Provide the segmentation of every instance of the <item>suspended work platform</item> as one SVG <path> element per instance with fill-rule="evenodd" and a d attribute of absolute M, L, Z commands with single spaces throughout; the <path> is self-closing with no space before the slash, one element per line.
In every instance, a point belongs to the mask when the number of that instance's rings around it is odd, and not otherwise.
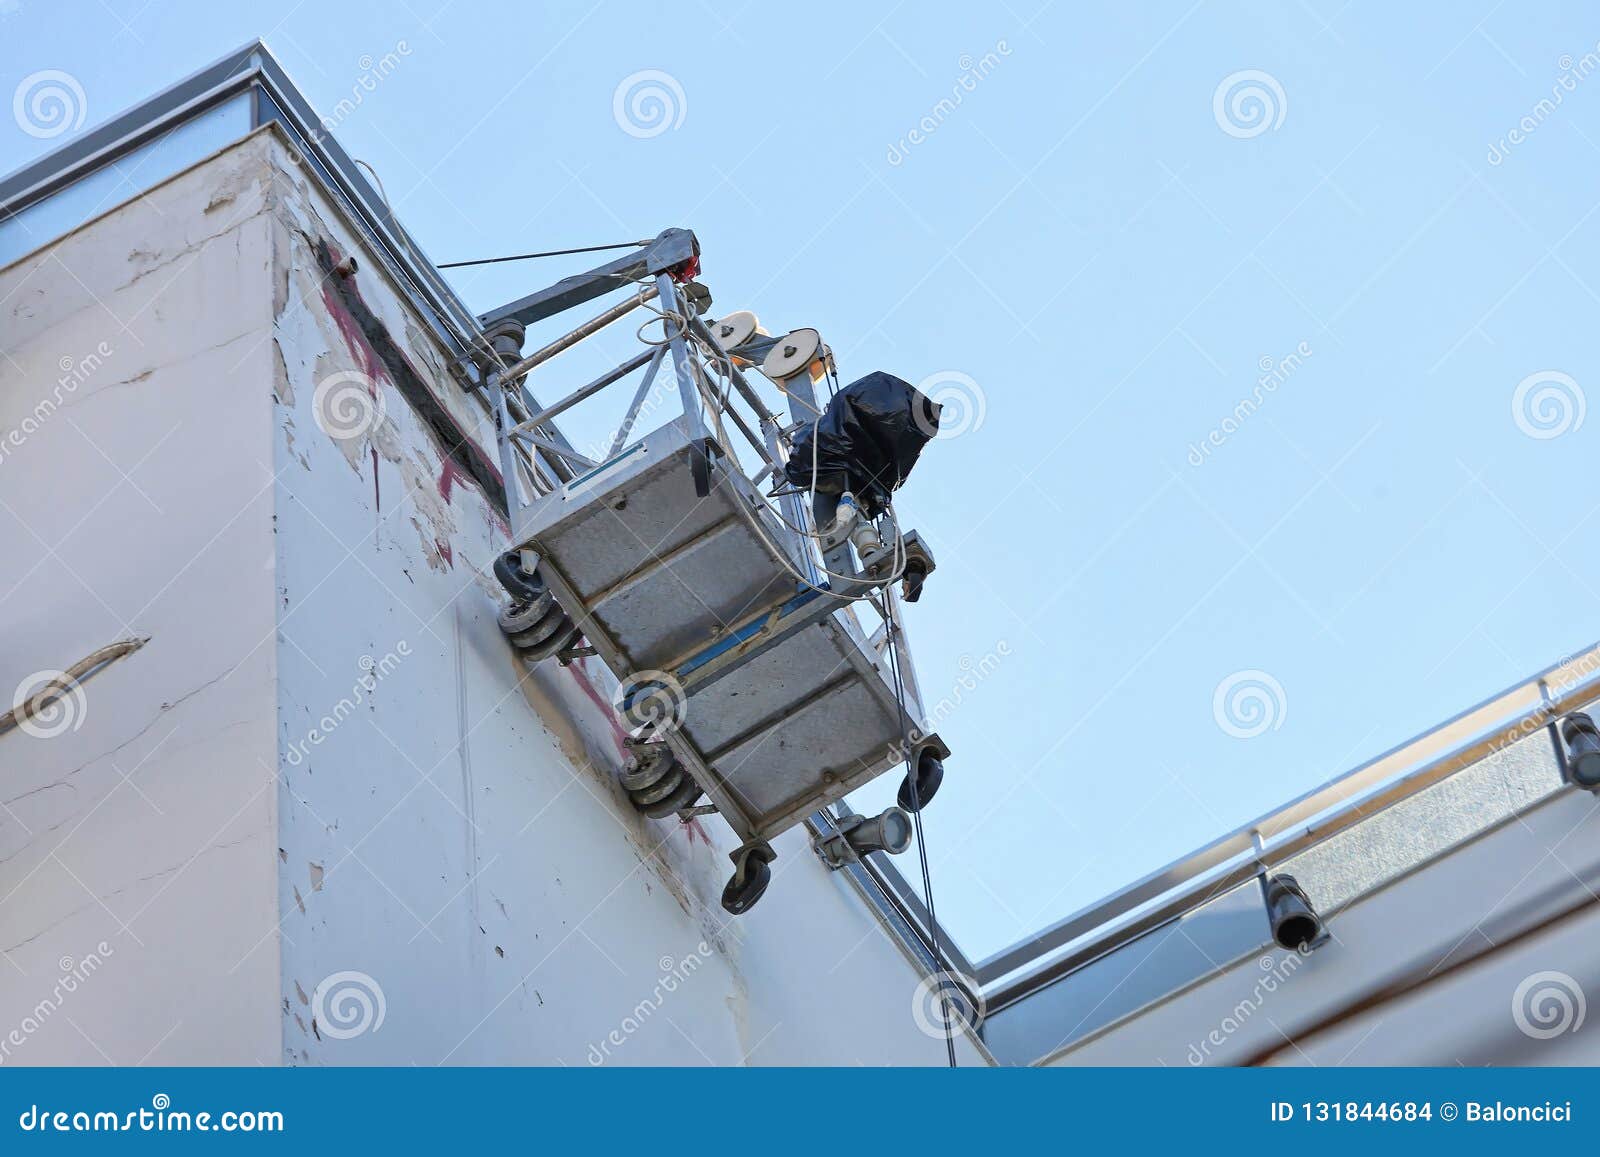
<path fill-rule="evenodd" d="M 933 560 L 915 533 L 902 535 L 889 508 L 872 521 L 846 501 L 834 522 L 819 530 L 802 492 L 786 484 L 783 468 L 796 432 L 811 428 L 822 410 L 815 388 L 831 371 L 831 354 L 812 330 L 772 339 L 746 313 L 707 325 L 708 292 L 692 279 L 699 262 L 692 234 L 672 229 L 640 252 L 485 316 L 504 367 L 485 382 L 497 412 L 515 547 L 495 569 L 514 600 L 501 625 L 531 659 L 600 656 L 620 682 L 616 702 L 631 730 L 634 756 L 621 779 L 632 800 L 647 816 L 721 814 L 742 841 L 723 905 L 735 913 L 749 909 L 767 886 L 774 837 L 892 768 L 908 764 L 898 808 L 858 823 L 817 851 L 832 867 L 871 851 L 901 851 L 910 844 L 911 817 L 937 790 L 947 747 L 927 729 L 898 616 L 896 582 L 914 599 Z M 540 408 L 528 390 L 527 373 L 640 307 L 660 318 L 640 327 L 643 352 L 552 405 Z M 580 454 L 550 422 L 555 416 L 637 373 L 641 380 L 601 462 Z M 519 355 L 526 324 L 623 285 L 632 296 L 526 358 Z M 677 393 L 680 413 L 636 441 L 628 435 L 653 387 Z M 742 370 L 757 364 L 789 402 L 788 426 L 769 410 Z M 743 434 L 755 468 L 748 473 L 726 432 L 730 425 Z M 878 620 L 869 634 L 857 607 Z"/>

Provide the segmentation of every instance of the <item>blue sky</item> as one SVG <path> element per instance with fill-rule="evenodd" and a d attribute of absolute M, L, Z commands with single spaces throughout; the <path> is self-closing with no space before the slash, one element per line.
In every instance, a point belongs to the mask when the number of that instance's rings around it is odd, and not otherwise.
<path fill-rule="evenodd" d="M 244 5 L 0 2 L 0 89 L 40 69 L 66 70 L 82 85 L 92 125 L 259 34 L 324 114 L 361 92 L 334 134 L 381 173 L 392 202 L 431 257 L 439 261 L 648 236 L 671 224 L 695 228 L 718 309 L 753 307 L 772 330 L 816 325 L 834 348 L 845 380 L 879 368 L 956 391 L 965 431 L 929 448 L 899 507 L 932 542 L 941 567 L 909 619 L 926 697 L 954 697 L 964 672 L 997 655 L 942 725 L 955 756 L 927 832 L 942 915 L 973 956 L 995 950 L 1595 640 L 1600 554 L 1590 478 L 1600 415 L 1582 421 L 1597 372 L 1600 144 L 1600 20 L 1579 4 L 1430 6 L 1427 14 L 1375 3 L 1066 5 L 812 5 L 785 15 L 763 6 L 407 3 Z M 553 260 L 453 275 L 470 304 L 484 310 L 580 267 Z M 669 124 L 618 119 L 618 86 L 647 69 L 670 102 Z M 0 170 L 51 146 L 1 120 Z M 1227 712 L 1225 690 L 1243 682 L 1264 690 L 1265 717 Z M 367 92 L 360 78 L 387 53 L 399 63 Z"/>

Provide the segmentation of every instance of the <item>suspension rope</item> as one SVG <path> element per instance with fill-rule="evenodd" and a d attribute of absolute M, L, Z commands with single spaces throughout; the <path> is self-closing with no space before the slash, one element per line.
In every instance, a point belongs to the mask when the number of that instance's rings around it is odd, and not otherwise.
<path fill-rule="evenodd" d="M 905 705 L 905 692 L 899 659 L 900 639 L 899 619 L 895 612 L 896 595 L 891 586 L 884 590 L 884 616 L 890 643 L 888 650 L 897 706 L 900 714 L 903 742 L 907 765 L 907 777 L 913 809 L 913 822 L 919 857 L 925 903 L 928 913 L 930 939 L 935 962 L 939 971 L 938 984 L 941 1012 L 944 1022 L 949 1068 L 958 1067 L 949 997 L 945 994 L 950 970 L 945 958 L 936 912 L 922 817 L 922 809 L 915 757 L 912 751 L 908 716 Z"/>
<path fill-rule="evenodd" d="M 435 268 L 444 269 L 485 265 L 555 256 L 578 254 L 620 249 L 641 247 L 651 243 L 647 240 L 622 243 L 590 246 L 503 256 L 484 259 L 466 260 L 439 264 Z"/>

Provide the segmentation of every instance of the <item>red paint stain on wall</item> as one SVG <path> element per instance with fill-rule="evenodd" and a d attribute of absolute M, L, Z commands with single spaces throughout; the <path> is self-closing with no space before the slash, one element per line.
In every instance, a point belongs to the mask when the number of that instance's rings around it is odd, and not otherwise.
<path fill-rule="evenodd" d="M 447 456 L 442 459 L 437 485 L 439 494 L 446 503 L 450 503 L 454 487 L 456 483 L 465 479 L 465 474 L 453 459 Z"/>
<path fill-rule="evenodd" d="M 626 762 L 630 754 L 625 742 L 627 734 L 619 722 L 614 706 L 600 693 L 582 666 L 581 661 L 572 663 L 566 669 L 584 693 L 604 715 L 612 730 L 614 744 L 620 759 Z M 692 817 L 680 823 L 692 847 L 697 840 L 710 848 L 711 842 L 698 817 Z"/>
<path fill-rule="evenodd" d="M 387 374 L 381 359 L 364 334 L 356 320 L 345 307 L 332 287 L 325 281 L 320 292 L 328 314 L 332 318 L 347 346 L 369 380 L 369 390 L 375 397 L 378 384 Z"/>
<path fill-rule="evenodd" d="M 435 538 L 435 546 L 438 553 L 444 560 L 449 568 L 453 570 L 453 549 L 448 541 Z"/>
<path fill-rule="evenodd" d="M 626 745 L 627 734 L 620 724 L 613 706 L 606 697 L 601 694 L 585 671 L 581 662 L 574 662 L 565 668 L 583 692 L 597 707 L 610 725 L 613 740 L 619 759 L 625 761 L 629 756 L 629 751 Z"/>
<path fill-rule="evenodd" d="M 437 481 L 438 492 L 447 505 L 451 502 L 454 490 L 458 483 L 470 484 L 472 480 L 470 476 L 452 457 L 446 455 L 441 458 L 439 475 Z M 511 533 L 509 522 L 492 502 L 486 505 L 486 513 L 509 540 Z"/>

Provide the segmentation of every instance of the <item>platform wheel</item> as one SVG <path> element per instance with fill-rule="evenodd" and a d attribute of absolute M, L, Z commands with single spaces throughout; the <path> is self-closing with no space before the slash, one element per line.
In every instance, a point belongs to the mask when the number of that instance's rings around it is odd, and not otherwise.
<path fill-rule="evenodd" d="M 749 911 L 761 898 L 771 881 L 770 863 L 775 855 L 767 844 L 742 849 L 735 854 L 736 871 L 724 889 L 721 902 L 724 909 L 733 915 L 741 915 Z"/>
<path fill-rule="evenodd" d="M 508 635 L 515 635 L 528 630 L 536 625 L 549 611 L 553 603 L 553 595 L 546 589 L 544 592 L 535 596 L 515 601 L 508 607 L 500 612 L 499 623 L 503 632 Z"/>
<path fill-rule="evenodd" d="M 548 640 L 559 631 L 570 627 L 570 620 L 559 606 L 550 604 L 542 616 L 521 630 L 510 634 L 511 642 L 520 649 L 528 650 L 536 647 Z"/>
<path fill-rule="evenodd" d="M 703 793 L 698 783 L 685 771 L 679 768 L 680 782 L 677 787 L 657 802 L 638 808 L 647 818 L 660 819 L 668 817 L 694 805 L 700 798 Z"/>
<path fill-rule="evenodd" d="M 520 602 L 535 598 L 545 592 L 545 583 L 536 573 L 523 569 L 521 550 L 510 550 L 498 556 L 493 566 L 496 578 L 515 601 Z"/>
<path fill-rule="evenodd" d="M 630 793 L 649 788 L 667 776 L 676 767 L 676 761 L 669 747 L 663 743 L 640 743 L 633 746 L 633 753 L 626 762 L 620 775 L 622 786 Z"/>
<path fill-rule="evenodd" d="M 942 760 L 930 748 L 924 748 L 918 755 L 916 766 L 916 781 L 914 794 L 911 774 L 907 774 L 898 790 L 897 800 L 900 806 L 910 812 L 920 811 L 933 799 L 942 782 L 944 771 Z"/>
<path fill-rule="evenodd" d="M 618 778 L 634 808 L 646 817 L 656 819 L 664 818 L 694 805 L 703 793 L 698 784 L 678 762 L 665 742 L 630 742 L 633 751 Z"/>
<path fill-rule="evenodd" d="M 583 636 L 582 631 L 571 622 L 570 618 L 563 614 L 561 624 L 543 642 L 523 649 L 522 653 L 529 661 L 536 662 L 541 661 L 578 646 Z"/>

